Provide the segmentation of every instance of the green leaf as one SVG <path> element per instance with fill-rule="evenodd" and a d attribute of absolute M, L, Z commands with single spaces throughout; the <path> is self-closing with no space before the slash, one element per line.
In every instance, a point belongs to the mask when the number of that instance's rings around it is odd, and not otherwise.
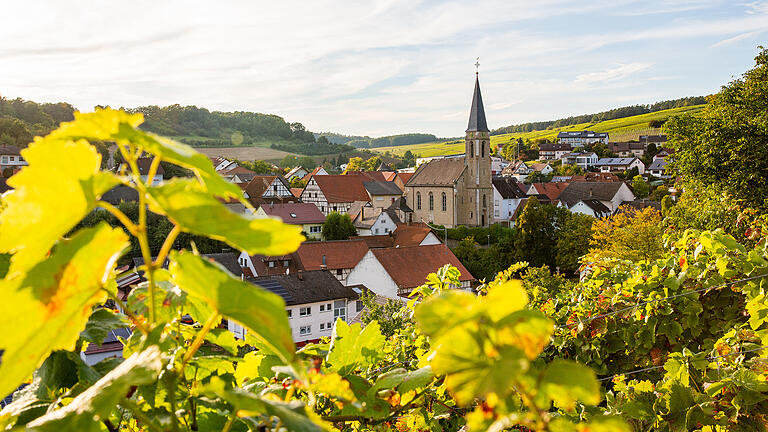
<path fill-rule="evenodd" d="M 511 314 L 520 310 L 527 304 L 528 300 L 527 295 L 520 280 L 511 280 L 489 289 L 483 303 L 485 311 L 495 323 Z"/>
<path fill-rule="evenodd" d="M 63 240 L 58 244 L 49 258 L 33 267 L 26 276 L 0 281 L 0 291 L 5 294 L 0 309 L 0 348 L 4 350 L 0 373 L 0 394 L 6 395 L 12 391 L 38 367 L 50 352 L 57 349 L 72 350 L 90 315 L 91 307 L 104 301 L 106 293 L 100 289 L 106 282 L 120 254 L 128 245 L 127 236 L 119 229 L 112 229 L 104 223 L 96 227 L 79 231 L 71 240 Z"/>
<path fill-rule="evenodd" d="M 85 329 L 80 333 L 80 337 L 89 342 L 100 346 L 111 330 L 131 326 L 124 315 L 105 308 L 100 308 L 93 312 L 87 321 Z"/>
<path fill-rule="evenodd" d="M 475 296 L 465 291 L 455 291 L 445 291 L 438 295 L 434 295 L 429 297 L 415 309 L 415 317 L 418 323 L 419 328 L 426 334 L 432 336 L 440 334 L 445 328 L 446 322 L 449 318 L 452 326 L 458 326 L 470 319 L 474 318 L 475 314 L 474 307 L 476 300 Z"/>
<path fill-rule="evenodd" d="M 338 318 L 333 330 L 329 352 L 326 358 L 329 370 L 338 372 L 342 376 L 348 375 L 358 368 L 365 368 L 383 358 L 382 350 L 385 340 L 376 321 L 372 321 L 364 328 L 359 324 L 350 325 Z"/>
<path fill-rule="evenodd" d="M 212 393 L 228 402 L 234 406 L 234 411 L 241 417 L 248 417 L 260 415 L 279 418 L 287 430 L 301 432 L 319 432 L 327 429 L 320 424 L 320 420 L 299 401 L 287 403 L 262 398 L 254 394 L 237 388 L 230 390 L 224 390 L 223 385 L 219 379 L 209 385 L 206 391 Z"/>
<path fill-rule="evenodd" d="M 539 387 L 541 393 L 554 402 L 558 407 L 568 410 L 573 409 L 577 401 L 591 405 L 595 405 L 600 402 L 600 387 L 593 370 L 588 367 L 569 360 L 556 359 L 548 365 L 541 375 Z"/>
<path fill-rule="evenodd" d="M 281 359 L 274 355 L 265 355 L 264 353 L 255 351 L 245 354 L 242 361 L 238 361 L 235 373 L 235 377 L 238 383 L 242 386 L 247 382 L 256 379 L 260 379 L 268 380 L 276 375 L 271 367 L 282 365 Z"/>
<path fill-rule="evenodd" d="M 225 317 L 235 320 L 246 328 L 250 334 L 262 341 L 269 349 L 286 363 L 290 363 L 296 355 L 290 327 L 282 298 L 252 284 L 237 279 L 219 264 L 188 252 L 171 251 L 169 271 L 177 285 L 191 296 L 203 300 Z"/>
<path fill-rule="evenodd" d="M 226 329 L 218 328 L 217 329 L 213 329 L 205 336 L 205 340 L 222 348 L 231 354 L 237 355 L 238 351 L 237 342 L 233 333 Z"/>
<path fill-rule="evenodd" d="M 12 255 L 8 254 L 0 253 L 0 279 L 5 278 L 8 272 Z"/>
<path fill-rule="evenodd" d="M 383 389 L 396 389 L 401 393 L 406 393 L 410 391 L 424 387 L 430 383 L 434 377 L 431 366 L 427 366 L 410 372 L 402 368 L 395 369 L 379 376 L 369 393 L 374 393 Z"/>
<path fill-rule="evenodd" d="M 66 234 L 92 210 L 98 197 L 119 182 L 111 173 L 100 172 L 101 156 L 97 150 L 85 141 L 73 142 L 37 138 L 22 154 L 29 164 L 8 180 L 8 184 L 15 189 L 2 196 L 6 208 L 0 214 L 0 252 L 13 253 L 9 274 L 14 277 L 43 260 L 56 241 Z"/>
<path fill-rule="evenodd" d="M 63 430 L 92 431 L 101 431 L 100 419 L 106 419 L 124 397 L 130 388 L 134 386 L 152 383 L 156 380 L 162 368 L 162 356 L 157 346 L 151 346 L 144 351 L 131 356 L 64 407 L 49 413 L 35 420 L 27 425 L 29 430 L 59 432 Z"/>
<path fill-rule="evenodd" d="M 196 181 L 185 179 L 175 179 L 161 186 L 149 189 L 150 201 L 150 209 L 156 213 L 164 214 L 186 231 L 223 241 L 240 250 L 246 251 L 250 254 L 281 255 L 295 251 L 304 239 L 301 233 L 301 227 L 285 224 L 276 219 L 266 218 L 258 219 L 230 211 L 224 204 L 208 193 Z"/>
<path fill-rule="evenodd" d="M 58 129 L 50 134 L 51 139 L 82 139 L 102 141 L 114 141 L 122 145 L 131 145 L 139 147 L 145 151 L 162 157 L 163 160 L 191 169 L 205 186 L 210 193 L 226 198 L 234 198 L 243 199 L 243 194 L 239 187 L 227 181 L 216 173 L 210 159 L 204 155 L 195 151 L 192 147 L 136 129 L 143 121 L 143 114 L 129 114 L 125 112 L 111 109 L 99 109 L 92 113 L 75 113 L 75 121 L 63 123 Z"/>

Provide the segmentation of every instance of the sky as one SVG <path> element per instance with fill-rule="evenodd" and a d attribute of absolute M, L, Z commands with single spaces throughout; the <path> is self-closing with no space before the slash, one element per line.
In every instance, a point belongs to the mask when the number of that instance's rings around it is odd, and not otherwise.
<path fill-rule="evenodd" d="M 83 111 L 91 111 L 96 104 L 117 107 L 182 104 L 224 111 L 249 111 L 276 114 L 290 122 L 299 121 L 310 130 L 374 136 L 414 132 L 433 133 L 441 137 L 462 137 L 467 124 L 478 56 L 480 80 L 489 128 L 601 111 L 617 107 L 712 93 L 753 66 L 758 44 L 768 46 L 768 1 L 694 0 L 639 1 L 625 0 L 485 0 L 461 1 L 377 0 L 348 2 L 319 0 L 305 1 L 58 1 L 29 0 L 0 3 L 0 96 L 46 102 L 66 101 Z"/>

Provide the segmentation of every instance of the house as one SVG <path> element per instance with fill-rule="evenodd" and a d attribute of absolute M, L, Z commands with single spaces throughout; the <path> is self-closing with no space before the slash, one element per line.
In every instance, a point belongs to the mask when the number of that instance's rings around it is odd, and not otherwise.
<path fill-rule="evenodd" d="M 316 342 L 322 337 L 330 337 L 337 318 L 347 322 L 364 308 L 360 299 L 361 289 L 345 286 L 338 281 L 329 271 L 323 270 L 300 271 L 295 274 L 266 276 L 250 278 L 246 280 L 278 295 L 284 300 L 294 342 L 300 346 L 307 343 Z M 245 338 L 246 331 L 241 325 L 229 320 L 228 327 L 240 340 Z"/>
<path fill-rule="evenodd" d="M 364 177 L 355 175 L 315 175 L 310 178 L 301 195 L 301 201 L 314 204 L 318 207 L 323 214 L 328 215 L 333 212 L 337 212 L 341 214 L 346 214 L 354 202 L 359 201 L 366 202 L 370 202 L 370 197 L 363 184 Z"/>
<path fill-rule="evenodd" d="M 321 241 L 307 241 L 301 244 L 298 250 L 290 254 L 279 256 L 249 255 L 245 252 L 241 252 L 238 258 L 239 265 L 243 268 L 246 273 L 250 272 L 253 276 L 260 276 L 280 274 L 294 274 L 300 271 L 327 270 L 333 274 L 340 282 L 345 283 L 348 275 L 351 270 L 368 251 L 368 247 L 365 241 L 355 239 L 355 240 Z"/>
<path fill-rule="evenodd" d="M 500 175 L 502 170 L 509 165 L 509 161 L 497 156 L 491 156 L 491 175 L 494 176 Z"/>
<path fill-rule="evenodd" d="M 575 182 L 621 182 L 621 179 L 613 173 L 591 172 L 587 172 L 583 175 L 571 176 L 570 181 Z"/>
<path fill-rule="evenodd" d="M 544 175 L 548 175 L 554 171 L 553 169 L 548 162 L 546 163 L 532 163 L 530 166 L 533 170 L 538 172 Z"/>
<path fill-rule="evenodd" d="M 596 153 L 592 152 L 573 152 L 565 154 L 561 159 L 562 164 L 575 165 L 585 170 L 586 170 L 590 167 L 595 165 L 599 159 Z"/>
<path fill-rule="evenodd" d="M 349 239 L 359 239 L 365 241 L 369 249 L 380 248 L 402 247 L 432 245 L 441 244 L 442 242 L 432 231 L 430 228 L 422 224 L 416 224 L 412 225 L 400 224 L 395 231 L 388 234 L 380 235 L 358 236 L 352 237 Z"/>
<path fill-rule="evenodd" d="M 601 202 L 610 210 L 611 214 L 615 212 L 622 203 L 636 199 L 630 188 L 623 182 L 571 182 L 560 194 L 559 199 L 569 210 L 580 201 L 585 200 L 597 200 Z"/>
<path fill-rule="evenodd" d="M 370 249 L 352 270 L 347 279 L 348 285 L 363 284 L 374 293 L 389 298 L 395 298 L 409 295 L 413 289 L 425 283 L 427 275 L 436 271 L 447 264 L 457 267 L 461 273 L 460 280 L 462 284 L 455 289 L 470 290 L 475 279 L 450 250 L 445 244 L 436 245 L 386 248 Z"/>
<path fill-rule="evenodd" d="M 282 176 L 272 175 L 256 175 L 246 184 L 244 190 L 247 198 L 254 208 L 258 208 L 265 203 L 288 203 L 298 201 L 291 191 L 288 183 Z"/>
<path fill-rule="evenodd" d="M 644 144 L 646 149 L 649 144 L 653 143 L 657 148 L 665 146 L 667 139 L 667 135 L 662 134 L 660 135 L 640 135 L 639 138 L 640 143 Z"/>
<path fill-rule="evenodd" d="M 512 217 L 521 201 L 525 200 L 527 196 L 526 192 L 521 188 L 522 184 L 517 181 L 514 177 L 507 177 L 497 176 L 492 178 L 492 182 L 494 190 L 494 220 L 503 221 L 507 221 Z"/>
<path fill-rule="evenodd" d="M 634 168 L 637 168 L 640 175 L 644 174 L 645 170 L 645 166 L 642 161 L 635 157 L 629 157 L 627 158 L 602 158 L 597 161 L 595 165 L 601 172 L 608 173 L 608 172 L 612 173 L 628 171 Z"/>
<path fill-rule="evenodd" d="M 285 175 L 286 180 L 290 182 L 293 178 L 297 178 L 301 179 L 310 173 L 304 167 L 300 166 L 296 166 L 289 171 Z"/>
<path fill-rule="evenodd" d="M 665 158 L 669 156 L 674 153 L 674 149 L 663 148 L 656 155 L 655 154 L 653 159 L 661 158 Z"/>
<path fill-rule="evenodd" d="M 270 203 L 268 204 L 262 204 L 257 210 L 255 215 L 265 217 L 275 217 L 280 219 L 285 223 L 295 225 L 300 225 L 307 238 L 311 239 L 320 240 L 322 236 L 322 226 L 325 221 L 325 217 L 316 206 L 310 203 Z"/>
<path fill-rule="evenodd" d="M 567 144 L 573 147 L 582 147 L 587 144 L 604 143 L 607 147 L 609 140 L 609 134 L 589 131 L 560 131 L 557 136 L 559 144 Z"/>
<path fill-rule="evenodd" d="M 586 199 L 584 200 L 580 200 L 569 209 L 573 213 L 579 213 L 588 215 L 597 218 L 603 218 L 611 215 L 612 211 L 599 200 L 595 199 Z"/>
<path fill-rule="evenodd" d="M 359 236 L 366 236 L 393 233 L 400 222 L 398 218 L 394 215 L 389 213 L 387 210 L 380 207 L 373 207 L 368 204 L 360 207 L 359 212 L 354 216 L 353 221 Z"/>
<path fill-rule="evenodd" d="M 648 168 L 648 171 L 652 176 L 664 179 L 666 179 L 673 177 L 667 173 L 666 167 L 667 163 L 666 158 L 662 157 L 654 157 L 651 163 Z"/>
<path fill-rule="evenodd" d="M 116 206 L 123 202 L 139 202 L 138 193 L 134 188 L 121 184 L 114 187 L 102 195 L 101 200 Z"/>
<path fill-rule="evenodd" d="M 640 142 L 613 142 L 608 145 L 608 150 L 616 154 L 620 157 L 642 157 L 646 151 L 647 145 Z"/>
<path fill-rule="evenodd" d="M 252 180 L 257 174 L 256 172 L 240 166 L 236 166 L 233 168 L 222 171 L 218 171 L 220 175 L 231 182 L 236 183 L 246 183 Z"/>
<path fill-rule="evenodd" d="M 140 157 L 136 159 L 136 163 L 138 168 L 141 180 L 146 184 L 153 186 L 157 186 L 163 182 L 165 173 L 162 165 L 159 164 L 152 178 L 153 179 L 148 179 L 148 176 L 150 168 L 151 167 L 153 158 L 145 157 Z"/>
<path fill-rule="evenodd" d="M 400 222 L 409 224 L 413 222 L 413 210 L 407 205 L 407 201 L 405 197 L 399 197 L 395 202 L 390 205 L 387 209 L 390 213 L 397 217 Z"/>
<path fill-rule="evenodd" d="M 402 189 L 395 183 L 390 181 L 364 181 L 363 185 L 370 198 L 370 202 L 374 208 L 387 208 L 393 204 L 402 197 L 403 193 Z"/>
<path fill-rule="evenodd" d="M 539 160 L 556 160 L 561 159 L 565 155 L 571 152 L 573 148 L 570 144 L 550 143 L 543 143 L 539 145 Z"/>
<path fill-rule="evenodd" d="M 318 166 L 310 172 L 301 179 L 308 182 L 310 178 L 314 176 L 318 176 L 329 175 L 329 174 L 322 166 Z"/>
<path fill-rule="evenodd" d="M 10 145 L 0 145 L 0 177 L 4 177 L 4 174 L 8 174 L 7 178 L 14 174 L 24 166 L 28 165 L 21 154 L 21 149 L 18 147 Z"/>
<path fill-rule="evenodd" d="M 432 222 L 449 227 L 461 225 L 470 226 L 489 226 L 492 222 L 492 210 L 493 188 L 491 182 L 491 166 L 490 133 L 486 120 L 478 78 L 476 78 L 468 125 L 465 134 L 465 152 L 462 157 L 435 159 L 420 165 L 406 185 L 407 204 L 414 212 L 414 220 L 419 221 Z"/>
<path fill-rule="evenodd" d="M 560 195 L 562 191 L 566 189 L 569 183 L 559 182 L 551 182 L 549 183 L 532 183 L 528 189 L 525 195 L 546 195 L 549 200 L 554 203 L 558 200 Z"/>
<path fill-rule="evenodd" d="M 525 181 L 528 175 L 535 171 L 530 167 L 523 161 L 515 161 L 510 163 L 507 167 L 502 170 L 501 176 L 506 177 L 513 177 L 520 182 Z"/>
<path fill-rule="evenodd" d="M 238 166 L 237 163 L 221 157 L 212 157 L 211 159 L 214 169 L 218 172 L 226 171 L 227 170 L 232 169 Z"/>

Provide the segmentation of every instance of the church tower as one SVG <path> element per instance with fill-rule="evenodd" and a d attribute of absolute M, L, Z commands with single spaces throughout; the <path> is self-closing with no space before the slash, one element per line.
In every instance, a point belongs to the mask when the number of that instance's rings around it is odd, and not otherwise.
<path fill-rule="evenodd" d="M 469 215 L 465 215 L 470 225 L 487 226 L 492 223 L 493 211 L 493 192 L 491 178 L 491 167 L 490 132 L 487 126 L 483 103 L 479 83 L 479 78 L 477 72 L 468 125 L 465 137 L 465 156 L 466 176 L 465 181 L 467 196 L 469 200 Z"/>

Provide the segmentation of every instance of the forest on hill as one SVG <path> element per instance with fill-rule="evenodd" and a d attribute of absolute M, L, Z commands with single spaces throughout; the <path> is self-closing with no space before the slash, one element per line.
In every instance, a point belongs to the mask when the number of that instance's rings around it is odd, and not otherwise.
<path fill-rule="evenodd" d="M 490 135 L 495 135 L 518 132 L 524 132 L 539 131 L 554 128 L 585 123 L 593 123 L 650 113 L 675 108 L 706 104 L 708 99 L 704 96 L 697 96 L 657 102 L 653 104 L 625 106 L 594 114 L 586 114 L 548 121 L 531 122 L 503 127 L 493 130 Z"/>
<path fill-rule="evenodd" d="M 358 148 L 371 148 L 408 145 L 434 141 L 440 139 L 432 134 L 416 133 L 412 133 L 392 135 L 375 138 L 367 136 L 355 136 L 339 134 L 330 132 L 315 133 L 316 136 L 325 136 L 330 142 L 340 144 L 346 144 Z"/>

